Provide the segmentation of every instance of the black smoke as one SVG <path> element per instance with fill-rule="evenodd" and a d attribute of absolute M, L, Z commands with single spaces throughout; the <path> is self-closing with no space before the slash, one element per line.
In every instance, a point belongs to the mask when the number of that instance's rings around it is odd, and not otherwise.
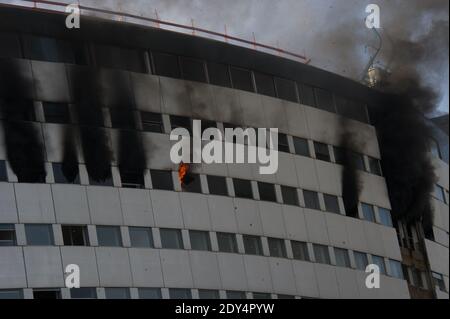
<path fill-rule="evenodd" d="M 72 126 L 68 126 L 65 128 L 64 145 L 63 147 L 64 151 L 63 156 L 62 171 L 65 177 L 69 183 L 74 183 L 79 177 L 78 158 L 76 144 L 75 134 L 75 130 Z"/>

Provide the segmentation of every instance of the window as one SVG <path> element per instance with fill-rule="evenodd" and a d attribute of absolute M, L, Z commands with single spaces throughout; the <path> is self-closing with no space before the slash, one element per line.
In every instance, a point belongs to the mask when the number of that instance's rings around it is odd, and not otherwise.
<path fill-rule="evenodd" d="M 366 108 L 364 104 L 351 100 L 340 97 L 336 97 L 336 105 L 337 113 L 345 117 L 366 123 L 368 122 Z"/>
<path fill-rule="evenodd" d="M 295 150 L 295 154 L 307 157 L 310 157 L 310 153 L 308 141 L 306 139 L 295 137 L 293 137 L 294 148 Z"/>
<path fill-rule="evenodd" d="M 152 232 L 151 228 L 141 227 L 129 227 L 129 233 L 131 245 L 131 247 L 146 248 L 153 248 L 154 246 Z"/>
<path fill-rule="evenodd" d="M 445 197 L 445 193 L 444 188 L 436 184 L 434 193 L 436 198 L 441 201 L 445 203 L 446 202 Z"/>
<path fill-rule="evenodd" d="M 14 224 L 0 224 L 0 247 L 9 246 L 15 246 L 16 244 L 16 239 L 15 228 Z"/>
<path fill-rule="evenodd" d="M 318 193 L 313 191 L 303 190 L 304 199 L 305 203 L 305 207 L 311 209 L 320 210 L 320 206 L 319 202 Z"/>
<path fill-rule="evenodd" d="M 317 107 L 323 110 L 331 112 L 335 112 L 335 109 L 333 97 L 332 93 L 326 90 L 318 88 L 315 89 L 317 100 Z"/>
<path fill-rule="evenodd" d="M 432 154 L 435 158 L 442 159 L 442 155 L 439 144 L 436 140 L 432 139 L 430 139 L 431 154 Z"/>
<path fill-rule="evenodd" d="M 276 199 L 275 186 L 272 184 L 260 182 L 258 182 L 258 186 L 260 198 L 260 200 L 274 202 L 278 201 Z"/>
<path fill-rule="evenodd" d="M 235 179 L 237 178 L 233 179 L 233 183 L 236 197 L 244 198 L 253 199 L 253 195 L 251 183 L 250 181 L 241 179 Z"/>
<path fill-rule="evenodd" d="M 423 287 L 423 282 L 421 273 L 418 269 L 412 268 L 410 268 L 411 273 L 412 285 L 414 285 L 416 287 Z"/>
<path fill-rule="evenodd" d="M 335 163 L 341 165 L 345 165 L 346 161 L 347 153 L 346 155 L 346 150 L 340 147 L 338 147 L 334 146 L 333 148 L 335 160 Z"/>
<path fill-rule="evenodd" d="M 170 118 L 172 131 L 173 130 L 177 128 L 184 128 L 189 131 L 190 135 L 192 132 L 192 123 L 190 118 L 181 116 L 177 116 L 171 115 Z"/>
<path fill-rule="evenodd" d="M 276 96 L 273 77 L 269 75 L 256 72 L 254 72 L 255 80 L 257 91 L 260 95 L 261 94 L 269 96 L 274 97 Z"/>
<path fill-rule="evenodd" d="M 235 234 L 227 233 L 217 233 L 217 238 L 219 250 L 220 252 L 233 253 L 238 253 L 238 250 L 236 238 Z"/>
<path fill-rule="evenodd" d="M 2 46 L 0 48 L 0 57 L 5 58 L 22 58 L 21 48 L 19 40 L 19 36 L 17 34 L 2 32 L 0 32 L 0 43 L 2 43 Z"/>
<path fill-rule="evenodd" d="M 152 57 L 153 57 L 154 69 L 156 75 L 175 78 L 180 78 L 180 71 L 178 61 L 178 56 L 162 53 L 153 52 Z"/>
<path fill-rule="evenodd" d="M 62 230 L 64 243 L 65 246 L 89 246 L 89 241 L 88 236 L 87 227 L 83 226 L 62 226 Z"/>
<path fill-rule="evenodd" d="M 211 251 L 211 244 L 209 234 L 207 231 L 196 231 L 190 230 L 189 232 L 191 244 L 191 248 L 194 250 L 207 251 Z"/>
<path fill-rule="evenodd" d="M 213 121 L 203 120 L 201 120 L 201 124 L 202 140 L 203 138 L 203 134 L 205 131 L 206 130 L 210 128 L 214 128 L 217 129 L 217 123 Z M 213 140 L 214 138 L 215 137 L 211 135 L 209 140 Z"/>
<path fill-rule="evenodd" d="M 439 288 L 440 291 L 446 292 L 446 290 L 444 278 L 442 274 L 437 274 L 439 273 L 432 272 L 433 282 L 434 280 L 434 285 Z"/>
<path fill-rule="evenodd" d="M 70 289 L 71 300 L 72 299 L 97 299 L 97 293 L 96 288 L 88 288 L 82 287 L 84 288 L 74 288 Z"/>
<path fill-rule="evenodd" d="M 379 256 L 372 255 L 372 260 L 373 264 L 374 264 L 378 266 L 380 271 L 380 274 L 386 275 L 386 267 L 385 262 L 383 257 Z"/>
<path fill-rule="evenodd" d="M 162 299 L 161 289 L 157 288 L 138 288 L 138 294 L 140 299 Z"/>
<path fill-rule="evenodd" d="M 348 250 L 339 248 L 334 248 L 336 263 L 337 266 L 341 267 L 345 267 L 350 268 L 351 266 Z"/>
<path fill-rule="evenodd" d="M 252 76 L 251 71 L 239 68 L 234 67 L 230 67 L 232 80 L 234 88 L 246 91 L 254 92 L 254 89 Z"/>
<path fill-rule="evenodd" d="M 118 247 L 122 246 L 122 240 L 120 228 L 119 226 L 97 226 L 97 232 L 98 242 L 99 246 Z"/>
<path fill-rule="evenodd" d="M 292 250 L 293 254 L 293 258 L 298 260 L 305 261 L 310 261 L 308 249 L 307 244 L 304 242 L 295 241 L 291 241 Z"/>
<path fill-rule="evenodd" d="M 286 258 L 287 254 L 284 239 L 268 238 L 268 241 L 270 256 L 275 257 Z"/>
<path fill-rule="evenodd" d="M 113 128 L 124 129 L 135 129 L 135 122 L 134 111 L 128 109 L 122 108 L 111 108 L 110 110 L 109 108 L 111 119 L 111 123 Z"/>
<path fill-rule="evenodd" d="M 271 299 L 271 294 L 267 293 L 258 293 L 254 292 L 253 295 L 253 299 L 260 299 L 264 300 L 267 299 Z"/>
<path fill-rule="evenodd" d="M 51 225 L 39 224 L 25 224 L 25 230 L 26 234 L 27 244 L 33 246 L 49 246 L 54 245 L 53 229 Z"/>
<path fill-rule="evenodd" d="M 180 59 L 183 78 L 187 80 L 193 81 L 202 82 L 206 83 L 207 82 L 204 62 L 201 60 L 185 57 L 181 57 Z"/>
<path fill-rule="evenodd" d="M 368 221 L 373 222 L 375 222 L 375 215 L 373 206 L 368 204 L 362 203 L 361 206 L 362 206 L 363 218 Z"/>
<path fill-rule="evenodd" d="M 209 80 L 211 84 L 226 87 L 231 87 L 230 75 L 229 73 L 228 66 L 224 64 L 220 64 L 211 62 L 208 62 L 207 67 L 208 68 Z"/>
<path fill-rule="evenodd" d="M 393 227 L 393 224 L 390 211 L 384 208 L 378 208 L 380 223 L 384 225 L 389 227 Z"/>
<path fill-rule="evenodd" d="M 107 68 L 112 68 L 131 71 L 145 74 L 146 70 L 144 58 L 144 52 L 139 50 L 119 47 L 107 45 L 102 45 L 96 44 L 94 47 L 96 57 L 96 61 L 99 66 Z"/>
<path fill-rule="evenodd" d="M 333 213 L 340 214 L 340 210 L 337 196 L 326 194 L 322 195 L 324 196 L 325 207 L 327 212 L 331 212 Z"/>
<path fill-rule="evenodd" d="M 263 255 L 263 251 L 261 242 L 261 238 L 257 236 L 243 235 L 243 239 L 245 251 L 246 254 L 255 255 Z"/>
<path fill-rule="evenodd" d="M 188 182 L 186 178 L 185 181 L 186 182 L 182 184 L 182 190 L 186 192 L 197 193 L 202 193 L 201 182 L 200 176 L 198 174 L 190 173 L 188 174 L 189 178 L 189 180 Z"/>
<path fill-rule="evenodd" d="M 328 145 L 321 143 L 317 142 L 314 142 L 314 143 L 316 158 L 319 160 L 330 162 L 331 160 Z"/>
<path fill-rule="evenodd" d="M 328 246 L 327 246 L 315 244 L 313 246 L 315 258 L 315 261 L 318 263 L 327 264 L 331 264 Z"/>
<path fill-rule="evenodd" d="M 164 131 L 162 115 L 158 113 L 148 112 L 141 112 L 142 129 L 146 132 L 163 133 Z"/>
<path fill-rule="evenodd" d="M 128 170 L 120 169 L 120 174 L 122 186 L 124 188 L 144 189 L 145 187 L 144 177 L 142 171 L 132 171 Z"/>
<path fill-rule="evenodd" d="M 293 81 L 285 79 L 277 78 L 275 78 L 275 82 L 276 90 L 278 98 L 286 100 L 293 102 L 298 102 L 296 87 L 296 83 Z"/>
<path fill-rule="evenodd" d="M 64 103 L 59 103 L 43 102 L 43 107 L 45 119 L 45 122 L 50 123 L 62 124 L 66 124 L 70 123 L 70 115 L 68 105 Z"/>
<path fill-rule="evenodd" d="M 59 289 L 37 289 L 33 290 L 33 298 L 39 300 L 46 300 L 61 299 L 61 293 Z"/>
<path fill-rule="evenodd" d="M 216 176 L 212 176 L 208 175 L 207 178 L 209 190 L 209 194 L 215 195 L 219 195 L 228 196 L 228 191 L 225 177 Z"/>
<path fill-rule="evenodd" d="M 241 291 L 226 291 L 227 299 L 246 299 L 246 293 Z"/>
<path fill-rule="evenodd" d="M 281 190 L 284 204 L 296 206 L 300 205 L 299 204 L 297 190 L 296 188 L 285 186 L 281 186 Z"/>
<path fill-rule="evenodd" d="M 391 273 L 391 276 L 400 279 L 404 279 L 401 262 L 393 260 L 389 260 L 390 269 Z"/>
<path fill-rule="evenodd" d="M 130 299 L 130 293 L 129 288 L 105 288 L 105 295 L 106 299 Z"/>
<path fill-rule="evenodd" d="M 170 171 L 155 170 L 151 170 L 151 176 L 153 189 L 166 190 L 172 190 L 174 189 L 172 176 L 172 172 Z"/>
<path fill-rule="evenodd" d="M 160 233 L 161 239 L 162 248 L 169 249 L 183 249 L 183 241 L 181 231 L 176 229 L 160 229 Z"/>
<path fill-rule="evenodd" d="M 356 269 L 364 271 L 366 270 L 368 263 L 368 259 L 367 254 L 360 252 L 356 252 L 355 250 L 354 254 Z"/>
<path fill-rule="evenodd" d="M 191 289 L 175 288 L 170 288 L 169 291 L 169 295 L 170 299 L 192 299 Z"/>
<path fill-rule="evenodd" d="M 76 61 L 74 52 L 75 46 L 73 46 L 69 43 L 65 41 L 52 38 L 39 36 L 29 35 L 23 35 L 23 44 L 24 56 L 26 59 L 52 62 L 67 63 L 84 62 L 82 61 Z"/>
<path fill-rule="evenodd" d="M 363 156 L 360 154 L 355 152 L 351 152 L 352 161 L 357 169 L 363 171 L 365 171 L 365 164 Z"/>
<path fill-rule="evenodd" d="M 288 153 L 290 153 L 289 145 L 287 135 L 282 133 L 278 133 L 278 151 Z"/>
<path fill-rule="evenodd" d="M 301 88 L 301 103 L 305 105 L 315 107 L 316 105 L 316 101 L 314 89 L 310 86 L 308 85 L 302 84 L 300 88 Z"/>
<path fill-rule="evenodd" d="M 371 157 L 368 157 L 370 170 L 371 173 L 380 176 L 382 176 L 381 165 L 379 160 Z"/>
<path fill-rule="evenodd" d="M 278 294 L 277 297 L 277 299 L 295 299 L 295 296 L 282 294 Z"/>
<path fill-rule="evenodd" d="M 109 187 L 113 186 L 113 182 L 111 173 L 109 167 L 108 172 L 109 176 L 102 180 L 98 179 L 99 180 L 92 178 L 93 177 L 89 176 L 89 184 L 92 186 L 100 186 Z"/>
<path fill-rule="evenodd" d="M 60 184 L 80 184 L 79 172 L 78 167 L 78 163 L 52 163 L 52 167 L 54 176 L 55 183 Z"/>
<path fill-rule="evenodd" d="M 213 290 L 199 289 L 198 291 L 199 299 L 220 299 L 219 293 L 217 290 Z"/>
<path fill-rule="evenodd" d="M 0 160 L 0 182 L 8 181 L 6 167 L 6 162 L 4 160 Z"/>
<path fill-rule="evenodd" d="M 3 290 L 4 289 L 0 290 L 0 300 L 10 300 L 19 299 L 23 299 L 23 294 L 22 290 L 17 289 L 13 289 Z"/>

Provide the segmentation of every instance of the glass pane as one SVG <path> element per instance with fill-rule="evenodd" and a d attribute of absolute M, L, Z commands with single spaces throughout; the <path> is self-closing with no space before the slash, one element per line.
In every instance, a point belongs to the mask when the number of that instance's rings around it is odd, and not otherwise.
<path fill-rule="evenodd" d="M 328 145 L 321 143 L 315 142 L 314 144 L 316 156 L 317 159 L 320 160 L 330 162 L 331 160 Z"/>
<path fill-rule="evenodd" d="M 191 247 L 193 250 L 210 251 L 211 251 L 211 245 L 209 235 L 209 233 L 205 231 L 189 231 L 190 239 L 191 243 Z"/>
<path fill-rule="evenodd" d="M 163 124 L 162 115 L 158 113 L 148 112 L 141 112 L 142 127 L 143 131 L 147 132 L 162 133 L 163 133 Z"/>
<path fill-rule="evenodd" d="M 227 65 L 214 63 L 209 61 L 207 66 L 208 68 L 209 80 L 211 84 L 221 86 L 227 87 L 231 87 L 231 83 L 230 78 L 228 67 Z"/>
<path fill-rule="evenodd" d="M 268 238 L 268 242 L 269 246 L 270 256 L 275 257 L 287 258 L 286 257 L 286 249 L 285 245 L 284 240 L 280 239 L 270 238 Z"/>
<path fill-rule="evenodd" d="M 278 151 L 288 153 L 290 153 L 290 150 L 287 135 L 282 133 L 278 133 Z"/>
<path fill-rule="evenodd" d="M 180 71 L 178 61 L 178 56 L 168 54 L 153 52 L 152 54 L 154 65 L 156 75 L 169 77 L 176 78 L 180 78 Z"/>
<path fill-rule="evenodd" d="M 262 300 L 267 299 L 271 299 L 271 295 L 268 293 L 255 293 L 254 291 L 253 295 L 253 299 L 260 299 Z"/>
<path fill-rule="evenodd" d="M 64 103 L 60 103 L 42 102 L 43 106 L 45 119 L 45 122 L 48 123 L 65 124 L 70 123 L 70 115 L 68 105 Z"/>
<path fill-rule="evenodd" d="M 61 299 L 61 295 L 60 290 L 34 290 L 33 293 L 33 298 L 39 300 L 46 300 Z"/>
<path fill-rule="evenodd" d="M 3 247 L 8 246 L 15 246 L 16 244 L 15 226 L 12 224 L 0 224 L 0 247 L 3 246 Z"/>
<path fill-rule="evenodd" d="M 350 268 L 351 266 L 348 251 L 345 249 L 335 248 L 334 251 L 335 251 L 336 265 L 342 267 L 346 267 Z"/>
<path fill-rule="evenodd" d="M 151 176 L 153 189 L 168 190 L 172 190 L 174 189 L 173 184 L 172 173 L 171 171 L 151 170 Z"/>
<path fill-rule="evenodd" d="M 228 291 L 226 292 L 227 296 L 227 299 L 246 299 L 246 293 L 241 291 Z"/>
<path fill-rule="evenodd" d="M 338 214 L 340 214 L 338 199 L 337 197 L 332 195 L 324 194 L 324 199 L 325 203 L 326 211 Z"/>
<path fill-rule="evenodd" d="M 380 274 L 386 274 L 386 268 L 384 260 L 384 258 L 379 256 L 374 256 L 373 254 L 372 258 L 372 262 L 379 267 L 380 271 Z"/>
<path fill-rule="evenodd" d="M 62 231 L 63 235 L 64 245 L 69 246 L 88 246 L 89 244 L 88 239 L 87 228 L 82 226 L 62 226 Z"/>
<path fill-rule="evenodd" d="M 244 235 L 243 238 L 244 243 L 245 251 L 246 254 L 257 255 L 263 255 L 263 253 L 261 241 L 260 237 L 247 235 Z"/>
<path fill-rule="evenodd" d="M 293 81 L 285 79 L 275 78 L 275 83 L 278 97 L 281 99 L 287 100 L 293 102 L 298 102 L 297 94 L 296 89 L 296 83 Z"/>
<path fill-rule="evenodd" d="M 306 85 L 302 84 L 304 85 L 301 85 L 301 103 L 305 105 L 314 107 L 316 106 L 316 102 L 315 95 L 313 87 Z"/>
<path fill-rule="evenodd" d="M 251 182 L 247 180 L 237 179 L 233 179 L 234 188 L 236 197 L 246 198 L 253 199 L 253 195 L 252 191 Z"/>
<path fill-rule="evenodd" d="M 375 222 L 375 215 L 373 206 L 368 204 L 362 203 L 362 208 L 364 219 L 368 221 Z"/>
<path fill-rule="evenodd" d="M 220 252 L 235 253 L 239 252 L 238 251 L 237 246 L 236 237 L 234 234 L 224 233 L 217 233 L 217 237 L 219 249 Z"/>
<path fill-rule="evenodd" d="M 154 247 L 153 240 L 152 232 L 150 228 L 138 227 L 129 227 L 129 232 L 131 244 L 132 247 L 139 247 L 152 248 Z"/>
<path fill-rule="evenodd" d="M 243 69 L 234 67 L 231 67 L 231 74 L 234 88 L 246 91 L 254 92 L 253 82 L 251 72 L 248 70 Z"/>
<path fill-rule="evenodd" d="M 209 193 L 213 195 L 219 195 L 228 196 L 228 192 L 226 183 L 226 179 L 225 177 L 215 176 L 207 176 L 208 185 L 209 189 Z"/>
<path fill-rule="evenodd" d="M 400 279 L 404 279 L 401 263 L 397 261 L 393 260 L 389 260 L 391 272 L 391 275 L 396 278 Z"/>
<path fill-rule="evenodd" d="M 370 171 L 371 173 L 380 176 L 382 176 L 381 165 L 379 160 L 371 157 L 369 157 L 369 161 Z"/>
<path fill-rule="evenodd" d="M 310 260 L 308 251 L 307 244 L 303 242 L 293 241 L 291 241 L 291 243 L 293 254 L 294 259 L 305 261 L 309 261 Z"/>
<path fill-rule="evenodd" d="M 315 259 L 317 263 L 329 264 L 331 263 L 330 258 L 328 247 L 326 246 L 314 244 L 313 247 L 314 249 Z"/>
<path fill-rule="evenodd" d="M 23 299 L 23 294 L 22 290 L 17 289 L 11 290 L 7 289 L 9 290 L 0 290 L 0 300 L 8 300 L 19 299 Z"/>
<path fill-rule="evenodd" d="M 186 80 L 202 82 L 206 83 L 206 76 L 204 62 L 201 60 L 185 57 L 181 57 L 180 59 L 183 77 Z"/>
<path fill-rule="evenodd" d="M 381 224 L 382 224 L 389 227 L 393 227 L 393 225 L 390 211 L 384 208 L 379 208 L 379 215 Z"/>
<path fill-rule="evenodd" d="M 201 289 L 198 291 L 199 297 L 199 299 L 220 299 L 219 292 L 215 290 L 209 290 Z"/>
<path fill-rule="evenodd" d="M 316 92 L 317 102 L 317 107 L 326 111 L 333 112 L 335 112 L 333 97 L 332 93 L 326 90 L 318 88 L 315 89 Z"/>
<path fill-rule="evenodd" d="M 192 295 L 190 289 L 172 288 L 171 289 L 170 287 L 169 292 L 170 299 L 192 299 Z"/>
<path fill-rule="evenodd" d="M 105 288 L 105 293 L 106 299 L 130 299 L 130 292 L 128 288 Z"/>
<path fill-rule="evenodd" d="M 142 299 L 162 299 L 162 297 L 161 290 L 158 288 L 139 288 L 138 290 L 139 298 Z"/>
<path fill-rule="evenodd" d="M 120 230 L 120 227 L 112 226 L 97 226 L 97 234 L 99 247 L 100 246 L 118 247 L 122 246 L 122 242 Z"/>
<path fill-rule="evenodd" d="M 257 91 L 260 94 L 266 95 L 274 97 L 276 96 L 275 92 L 274 81 L 272 76 L 256 72 L 254 72 L 255 79 Z"/>
<path fill-rule="evenodd" d="M 284 204 L 296 206 L 300 205 L 299 204 L 297 190 L 296 188 L 285 186 L 281 186 L 281 188 L 283 199 Z"/>
<path fill-rule="evenodd" d="M 54 245 L 53 229 L 51 225 L 33 225 L 29 224 L 25 226 L 26 236 L 28 245 L 45 246 L 49 246 Z"/>
<path fill-rule="evenodd" d="M 79 172 L 77 163 L 71 164 L 69 168 L 68 163 L 53 163 L 52 165 L 55 183 L 60 184 L 80 184 Z"/>
<path fill-rule="evenodd" d="M 260 198 L 260 200 L 267 201 L 275 202 L 277 201 L 276 199 L 275 188 L 273 184 L 258 182 L 258 186 Z"/>
<path fill-rule="evenodd" d="M 51 62 L 70 63 L 75 63 L 74 51 L 71 45 L 67 42 L 53 38 L 30 35 L 23 35 L 23 46 L 24 54 L 25 58 L 32 60 L 38 60 Z"/>
<path fill-rule="evenodd" d="M 293 139 L 295 151 L 296 154 L 299 155 L 307 157 L 310 157 L 309 145 L 307 140 L 302 138 L 294 137 L 293 138 Z"/>
<path fill-rule="evenodd" d="M 366 254 L 364 253 L 358 252 L 354 252 L 354 256 L 356 265 L 356 268 L 360 270 L 365 271 L 368 264 L 368 258 Z"/>
<path fill-rule="evenodd" d="M 97 295 L 96 288 L 72 288 L 71 290 L 70 288 L 71 299 L 97 299 Z"/>
<path fill-rule="evenodd" d="M 160 229 L 160 232 L 162 247 L 168 249 L 183 249 L 183 244 L 182 235 L 180 230 L 172 229 Z"/>
<path fill-rule="evenodd" d="M 303 190 L 304 199 L 305 203 L 305 207 L 311 209 L 320 210 L 320 207 L 318 195 L 316 192 L 305 190 Z"/>

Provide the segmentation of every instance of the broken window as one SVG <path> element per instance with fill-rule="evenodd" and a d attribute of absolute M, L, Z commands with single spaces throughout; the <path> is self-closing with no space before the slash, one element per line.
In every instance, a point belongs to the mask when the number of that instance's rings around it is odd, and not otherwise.
<path fill-rule="evenodd" d="M 131 247 L 140 248 L 153 248 L 154 246 L 152 232 L 151 228 L 143 227 L 129 227 L 129 232 Z"/>
<path fill-rule="evenodd" d="M 145 185 L 143 173 L 142 171 L 135 171 L 120 169 L 120 178 L 121 176 L 122 187 L 127 188 L 144 189 Z"/>
<path fill-rule="evenodd" d="M 225 177 L 208 175 L 207 177 L 209 192 L 209 194 L 216 195 L 228 196 L 228 191 L 227 187 L 226 178 Z"/>
<path fill-rule="evenodd" d="M 272 184 L 262 182 L 258 182 L 258 188 L 259 192 L 260 200 L 266 201 L 275 202 L 277 201 L 276 196 L 275 190 L 275 186 Z"/>
<path fill-rule="evenodd" d="M 373 174 L 380 176 L 382 176 L 382 174 L 380 160 L 370 157 L 369 158 L 368 157 L 369 161 L 370 172 Z"/>
<path fill-rule="evenodd" d="M 73 172 L 68 172 L 65 168 L 65 164 L 63 163 L 52 163 L 53 172 L 54 176 L 55 183 L 60 184 L 80 184 L 80 180 L 79 176 L 78 165 L 76 165 L 76 171 L 72 173 Z"/>
<path fill-rule="evenodd" d="M 185 57 L 181 57 L 180 59 L 183 78 L 186 80 L 201 82 L 205 83 L 207 82 L 204 61 L 192 58 Z"/>
<path fill-rule="evenodd" d="M 164 132 L 164 129 L 162 115 L 158 113 L 148 112 L 141 112 L 142 127 L 143 131 L 147 132 L 162 133 Z"/>
<path fill-rule="evenodd" d="M 169 249 L 183 249 L 183 243 L 182 234 L 180 230 L 176 229 L 160 229 L 160 233 L 161 241 L 162 248 Z"/>
<path fill-rule="evenodd" d="M 298 101 L 296 86 L 295 82 L 290 80 L 278 78 L 275 78 L 276 91 L 277 93 L 278 98 L 286 100 L 297 103 Z"/>
<path fill-rule="evenodd" d="M 65 246 L 89 246 L 88 232 L 86 226 L 62 226 L 62 230 L 64 243 Z"/>
<path fill-rule="evenodd" d="M 188 173 L 189 177 L 190 178 L 185 178 L 185 179 L 184 183 L 180 186 L 182 186 L 182 190 L 186 192 L 198 193 L 202 193 L 201 182 L 200 175 L 192 173 Z"/>
<path fill-rule="evenodd" d="M 315 151 L 316 157 L 316 159 L 329 162 L 331 161 L 328 145 L 322 143 L 316 142 L 314 142 Z"/>
<path fill-rule="evenodd" d="M 171 171 L 155 170 L 151 170 L 151 176 L 153 189 L 166 190 L 173 190 L 174 188 L 173 184 L 172 173 Z"/>
<path fill-rule="evenodd" d="M 320 210 L 320 206 L 319 202 L 318 193 L 313 191 L 303 190 L 304 199 L 305 205 L 305 207 L 311 209 Z"/>
<path fill-rule="evenodd" d="M 247 180 L 239 179 L 234 178 L 233 181 L 234 188 L 236 197 L 244 198 L 253 199 L 253 194 L 252 189 L 251 182 Z"/>
<path fill-rule="evenodd" d="M 95 179 L 90 176 L 89 177 L 89 184 L 92 186 L 103 186 L 108 187 L 113 186 L 113 182 L 111 173 L 111 169 L 110 167 L 108 171 L 109 175 L 106 178 L 102 180 L 100 179 Z"/>
<path fill-rule="evenodd" d="M 252 75 L 251 71 L 245 69 L 234 67 L 230 67 L 233 86 L 236 89 L 245 90 L 243 91 L 255 92 L 253 82 Z"/>
<path fill-rule="evenodd" d="M 444 279 L 443 275 L 435 272 L 432 272 L 433 282 L 434 280 L 434 285 L 439 288 L 440 291 L 446 292 L 446 288 Z"/>
<path fill-rule="evenodd" d="M 266 95 L 268 96 L 275 97 L 276 95 L 274 84 L 274 80 L 272 76 L 265 74 L 257 72 L 254 72 L 255 80 L 257 91 L 260 94 Z"/>
<path fill-rule="evenodd" d="M 229 71 L 228 66 L 224 64 L 220 64 L 212 62 L 208 62 L 207 66 L 208 70 L 209 80 L 210 84 L 226 87 L 231 87 L 231 84 Z"/>
<path fill-rule="evenodd" d="M 315 261 L 318 263 L 327 264 L 331 264 L 331 261 L 328 246 L 321 245 L 317 244 L 313 244 L 313 248 L 315 257 Z"/>
<path fill-rule="evenodd" d="M 176 129 L 177 128 L 185 128 L 192 136 L 192 120 L 188 117 L 171 115 L 170 118 L 171 126 L 172 130 Z"/>
<path fill-rule="evenodd" d="M 111 122 L 113 128 L 124 129 L 135 129 L 135 124 L 134 111 L 128 109 L 118 108 L 111 108 L 110 110 Z"/>
<path fill-rule="evenodd" d="M 119 226 L 97 226 L 97 232 L 98 244 L 99 246 L 114 247 L 121 247 L 122 245 L 122 240 L 121 231 Z"/>
<path fill-rule="evenodd" d="M 245 235 L 243 235 L 243 239 L 245 251 L 246 254 L 254 255 L 258 255 L 262 256 L 263 255 L 263 251 L 262 247 L 261 238 L 257 236 Z"/>
<path fill-rule="evenodd" d="M 281 186 L 281 190 L 284 204 L 289 205 L 298 206 L 299 204 L 297 189 L 292 187 L 285 186 Z"/>
<path fill-rule="evenodd" d="M 217 233 L 217 238 L 219 250 L 220 252 L 233 253 L 238 253 L 237 241 L 236 240 L 236 235 L 231 233 Z"/>
<path fill-rule="evenodd" d="M 333 95 L 332 93 L 326 90 L 318 88 L 315 89 L 317 100 L 317 107 L 323 110 L 331 112 L 335 112 L 335 109 Z"/>
<path fill-rule="evenodd" d="M 211 244 L 209 234 L 207 231 L 196 231 L 190 230 L 189 232 L 191 245 L 191 249 L 196 250 L 207 251 L 211 251 Z"/>
<path fill-rule="evenodd" d="M 181 75 L 179 66 L 178 57 L 174 55 L 162 53 L 153 52 L 152 57 L 153 55 L 153 60 L 155 72 L 156 75 L 169 77 L 176 78 L 180 78 L 180 74 Z"/>

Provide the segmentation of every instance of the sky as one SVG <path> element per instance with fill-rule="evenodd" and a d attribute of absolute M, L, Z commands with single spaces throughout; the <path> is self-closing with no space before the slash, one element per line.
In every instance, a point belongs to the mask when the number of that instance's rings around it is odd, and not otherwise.
<path fill-rule="evenodd" d="M 409 63 L 417 64 L 417 68 L 423 76 L 423 81 L 437 90 L 440 96 L 437 107 L 433 115 L 449 112 L 449 81 L 448 36 L 449 4 L 448 0 L 269 0 L 88 0 L 79 0 L 82 5 L 116 10 L 155 18 L 155 8 L 160 19 L 190 25 L 192 18 L 197 27 L 223 32 L 226 24 L 228 34 L 251 40 L 254 34 L 258 42 L 280 47 L 287 50 L 306 55 L 313 65 L 356 80 L 360 80 L 377 42 L 375 34 L 365 26 L 366 6 L 371 3 L 379 5 L 380 9 L 381 26 L 380 33 L 383 39 L 383 47 L 377 60 L 378 64 L 394 68 L 408 52 L 402 52 L 393 45 L 397 40 L 414 41 L 427 44 L 420 57 L 410 56 Z M 440 22 L 444 23 L 444 31 L 437 34 L 432 25 Z M 69 4 L 77 0 L 60 0 Z"/>

